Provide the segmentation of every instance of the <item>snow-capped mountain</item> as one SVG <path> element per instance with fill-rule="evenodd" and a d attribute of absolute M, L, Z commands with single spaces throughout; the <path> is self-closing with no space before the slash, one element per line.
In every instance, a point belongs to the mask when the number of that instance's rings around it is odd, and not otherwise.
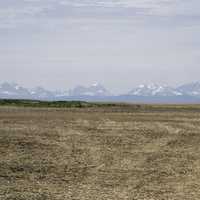
<path fill-rule="evenodd" d="M 71 90 L 59 91 L 50 91 L 41 87 L 37 87 L 33 89 L 28 89 L 17 84 L 13 83 L 4 83 L 0 84 L 0 99 L 26 99 L 49 100 L 75 100 L 92 101 L 121 102 L 154 103 L 200 103 L 200 81 L 195 83 L 185 84 L 176 88 L 168 86 L 164 86 L 156 84 L 143 85 L 139 85 L 139 86 L 132 89 L 129 93 L 120 95 L 112 95 L 103 85 L 96 83 L 92 85 L 87 87 L 83 86 L 78 86 Z"/>
<path fill-rule="evenodd" d="M 171 87 L 167 86 L 163 86 L 155 84 L 151 84 L 147 85 L 140 85 L 137 87 L 131 90 L 128 94 L 128 95 L 145 96 L 178 96 L 182 95 L 182 93 Z"/>
<path fill-rule="evenodd" d="M 5 82 L 0 85 L 0 97 L 3 98 L 26 98 L 30 97 L 30 93 L 29 93 L 28 89 L 25 88 L 18 85 L 14 83 L 9 83 Z"/>
<path fill-rule="evenodd" d="M 32 97 L 32 98 L 36 99 L 34 98 L 39 99 L 50 99 L 54 98 L 54 93 L 41 87 L 37 87 L 33 89 L 28 90 L 30 91 L 29 92 Z"/>
<path fill-rule="evenodd" d="M 85 96 L 95 96 L 100 97 L 105 96 L 109 96 L 110 94 L 106 88 L 100 84 L 96 83 L 88 87 L 81 86 L 77 86 L 77 87 L 71 90 L 61 91 L 50 91 L 41 87 L 36 87 L 32 89 L 29 89 L 25 88 L 13 83 L 2 83 L 0 86 L 0 98 L 4 98 L 13 99 L 17 98 L 24 99 L 30 99 L 49 100 L 57 100 L 62 99 L 62 100 L 70 96 L 72 97 Z"/>
<path fill-rule="evenodd" d="M 69 91 L 61 91 L 55 90 L 57 91 L 53 91 L 53 93 L 56 99 L 57 98 L 61 98 L 69 96 Z"/>
<path fill-rule="evenodd" d="M 177 88 L 177 92 L 178 91 L 186 95 L 193 96 L 200 96 L 200 82 L 195 82 L 191 83 L 185 84 Z"/>
<path fill-rule="evenodd" d="M 70 96 L 110 96 L 110 92 L 106 89 L 105 88 L 105 87 L 98 83 L 95 83 L 88 87 L 80 86 L 75 87 L 74 89 L 69 92 Z"/>
<path fill-rule="evenodd" d="M 46 99 L 50 99 L 54 98 L 54 93 L 45 89 L 41 87 L 37 87 L 33 89 L 28 89 L 24 87 L 20 86 L 17 84 L 13 83 L 9 83 L 5 82 L 5 83 L 0 84 L 0 98 L 9 99 L 42 99 L 40 100 Z"/>

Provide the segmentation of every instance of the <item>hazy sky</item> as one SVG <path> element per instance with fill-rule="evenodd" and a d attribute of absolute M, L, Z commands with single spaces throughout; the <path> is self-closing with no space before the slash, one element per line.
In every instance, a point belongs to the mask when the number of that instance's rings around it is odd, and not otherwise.
<path fill-rule="evenodd" d="M 200 0 L 0 0 L 0 82 L 9 81 L 16 82 L 24 86 L 29 87 L 40 85 L 50 89 L 67 89 L 80 84 L 84 85 L 88 85 L 98 81 L 114 92 L 125 92 L 137 85 L 143 83 L 157 83 L 174 85 L 186 82 L 200 80 Z"/>

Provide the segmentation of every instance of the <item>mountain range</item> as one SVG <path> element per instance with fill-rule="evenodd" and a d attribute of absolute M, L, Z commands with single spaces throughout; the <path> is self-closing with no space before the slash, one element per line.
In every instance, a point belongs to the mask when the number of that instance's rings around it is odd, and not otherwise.
<path fill-rule="evenodd" d="M 74 100 L 97 101 L 131 102 L 140 103 L 200 103 L 200 82 L 193 82 L 191 83 L 185 84 L 178 87 L 172 87 L 165 85 L 166 86 L 155 84 L 143 84 L 135 87 L 127 93 L 119 95 L 114 95 L 106 89 L 103 85 L 96 83 L 91 85 L 87 87 L 83 86 L 78 86 L 73 89 L 68 90 L 64 91 L 51 91 L 46 89 L 42 87 L 38 87 L 31 89 L 26 88 L 19 85 L 15 83 L 4 83 L 0 84 L 0 99 L 26 99 L 49 100 Z"/>

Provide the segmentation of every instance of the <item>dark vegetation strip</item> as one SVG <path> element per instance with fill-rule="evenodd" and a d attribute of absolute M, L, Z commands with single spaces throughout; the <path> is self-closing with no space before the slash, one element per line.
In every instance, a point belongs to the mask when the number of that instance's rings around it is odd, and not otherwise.
<path fill-rule="evenodd" d="M 130 104 L 126 103 L 98 102 L 75 101 L 49 101 L 29 100 L 9 99 L 0 99 L 0 106 L 7 106 L 20 107 L 51 108 L 106 108 L 104 109 L 109 108 L 118 110 L 123 111 L 130 111 L 151 112 L 171 112 L 175 111 L 175 112 L 179 111 L 200 112 L 200 104 L 186 104 L 188 105 L 180 104 L 175 105 L 169 104 L 133 104 L 135 103 Z"/>
<path fill-rule="evenodd" d="M 1 99 L 0 102 L 0 106 L 13 106 L 30 107 L 45 107 L 62 108 L 74 108 L 95 107 L 110 107 L 119 106 L 119 104 L 109 103 L 95 103 L 83 101 L 46 101 L 32 100 L 28 100 L 10 99 Z"/>

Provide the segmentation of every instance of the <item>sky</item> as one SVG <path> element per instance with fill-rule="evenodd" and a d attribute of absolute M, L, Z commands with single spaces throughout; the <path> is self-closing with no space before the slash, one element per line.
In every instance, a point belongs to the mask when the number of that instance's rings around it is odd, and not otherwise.
<path fill-rule="evenodd" d="M 48 89 L 60 89 L 65 90 L 79 85 L 83 85 L 87 86 L 95 82 L 99 82 L 112 91 L 116 93 L 127 92 L 137 85 L 142 84 L 154 83 L 174 86 L 193 81 L 200 81 L 200 0 L 9 0 L 3 1 L 0 1 L 0 81 L 15 82 L 26 87 L 42 86 Z"/>

